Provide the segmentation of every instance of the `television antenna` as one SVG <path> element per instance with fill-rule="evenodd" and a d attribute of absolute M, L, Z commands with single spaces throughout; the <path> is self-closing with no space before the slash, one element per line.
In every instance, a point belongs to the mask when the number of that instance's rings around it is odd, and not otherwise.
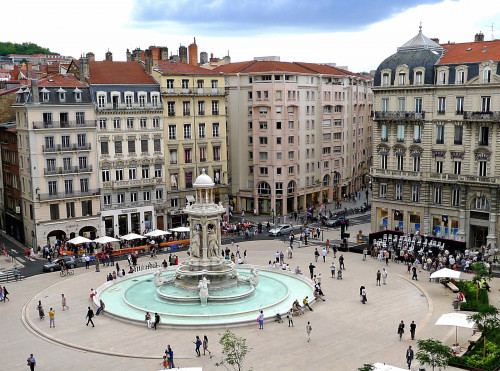
<path fill-rule="evenodd" d="M 486 27 L 491 30 L 491 40 L 494 40 L 495 39 L 494 34 L 495 29 L 494 28 L 494 23 L 492 23 L 488 25 L 483 25 Z"/>

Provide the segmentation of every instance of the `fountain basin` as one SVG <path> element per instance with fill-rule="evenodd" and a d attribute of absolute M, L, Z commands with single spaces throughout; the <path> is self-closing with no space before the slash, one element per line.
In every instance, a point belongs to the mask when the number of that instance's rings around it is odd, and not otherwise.
<path fill-rule="evenodd" d="M 240 284 L 220 290 L 210 291 L 208 305 L 201 306 L 197 291 L 186 290 L 175 285 L 166 285 L 156 288 L 153 281 L 153 272 L 140 272 L 129 275 L 122 279 L 107 282 L 98 289 L 98 294 L 94 299 L 97 304 L 101 298 L 106 303 L 106 309 L 104 313 L 129 322 L 144 325 L 144 316 L 147 311 L 153 315 L 159 312 L 163 326 L 174 327 L 195 326 L 202 327 L 221 326 L 235 326 L 254 323 L 260 310 L 263 310 L 266 317 L 273 317 L 278 313 L 285 314 L 290 308 L 295 299 L 302 300 L 306 295 L 313 298 L 313 287 L 309 279 L 286 272 L 264 268 L 260 268 L 259 279 L 259 285 L 254 288 L 247 284 Z M 241 278 L 251 277 L 250 267 L 240 267 L 236 268 Z M 175 274 L 175 270 L 168 270 L 162 273 L 162 277 L 169 278 Z"/>

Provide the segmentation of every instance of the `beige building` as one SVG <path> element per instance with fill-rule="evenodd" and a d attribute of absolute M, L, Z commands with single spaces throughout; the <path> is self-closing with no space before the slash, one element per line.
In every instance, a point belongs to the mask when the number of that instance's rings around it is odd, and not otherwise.
<path fill-rule="evenodd" d="M 219 73 L 195 66 L 175 61 L 156 61 L 150 62 L 146 59 L 146 70 L 151 69 L 151 74 L 160 84 L 164 110 L 164 128 L 166 168 L 166 181 L 168 197 L 167 206 L 169 227 L 179 226 L 187 222 L 186 216 L 183 211 L 184 207 L 194 201 L 193 182 L 203 169 L 215 181 L 214 194 L 215 202 L 227 204 L 228 200 L 228 180 L 226 118 L 224 76 Z"/>
<path fill-rule="evenodd" d="M 56 238 L 71 238 L 78 235 L 95 236 L 100 229 L 100 220 L 99 189 L 97 171 L 96 130 L 95 111 L 88 87 L 80 82 L 72 75 L 57 75 L 40 81 L 32 80 L 31 87 L 19 90 L 16 102 L 13 106 L 16 113 L 16 121 L 18 136 L 20 179 L 21 185 L 22 211 L 26 242 L 28 246 L 45 245 L 49 240 L 53 245 Z"/>
<path fill-rule="evenodd" d="M 375 101 L 374 162 L 372 170 L 373 188 L 372 230 L 397 229 L 407 232 L 417 232 L 468 242 L 468 246 L 497 245 L 499 226 L 500 155 L 496 149 L 500 144 L 499 134 L 500 80 L 498 69 L 500 40 L 484 41 L 483 34 L 477 34 L 474 42 L 438 45 L 437 40 L 428 38 L 420 33 L 398 49 L 397 53 L 387 58 L 377 69 L 374 84 Z"/>
<path fill-rule="evenodd" d="M 257 60 L 230 64 L 219 67 L 214 71 L 226 74 L 231 174 L 231 204 L 236 210 L 279 215 L 289 215 L 296 210 L 301 211 L 313 204 L 331 202 L 346 194 L 357 191 L 365 181 L 366 171 L 371 163 L 371 118 L 372 102 L 371 81 L 363 77 L 329 65 L 281 62 L 276 57 L 272 60 Z"/>

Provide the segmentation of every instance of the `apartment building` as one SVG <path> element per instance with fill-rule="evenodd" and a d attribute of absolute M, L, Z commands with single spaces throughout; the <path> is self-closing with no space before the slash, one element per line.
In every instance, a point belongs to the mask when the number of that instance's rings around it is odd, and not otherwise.
<path fill-rule="evenodd" d="M 184 207 L 194 201 L 193 182 L 203 169 L 215 182 L 214 193 L 215 202 L 228 203 L 228 180 L 226 118 L 224 76 L 219 73 L 199 67 L 176 61 L 149 61 L 146 54 L 146 71 L 150 69 L 152 76 L 159 82 L 164 109 L 164 127 L 166 170 L 166 184 L 169 197 L 167 203 L 169 227 L 179 226 L 187 222 L 187 217 L 184 213 Z"/>
<path fill-rule="evenodd" d="M 101 187 L 101 233 L 111 236 L 124 235 L 131 232 L 139 233 L 147 229 L 166 228 L 165 211 L 164 205 L 166 201 L 164 144 L 163 135 L 163 107 L 159 86 L 154 79 L 145 72 L 143 66 L 138 62 L 92 61 L 82 57 L 79 61 L 78 68 L 80 79 L 89 85 L 92 99 L 96 109 L 98 170 Z"/>
<path fill-rule="evenodd" d="M 17 99 L 13 106 L 16 113 L 16 119 L 21 197 L 22 203 L 21 208 L 26 244 L 30 246 L 45 245 L 49 241 L 53 244 L 56 238 L 73 237 L 79 234 L 94 238 L 100 229 L 100 215 L 97 153 L 93 145 L 96 141 L 96 129 L 95 112 L 89 89 L 72 75 L 56 75 L 40 81 L 31 79 L 31 86 L 19 90 Z"/>
<path fill-rule="evenodd" d="M 379 65 L 374 79 L 375 109 L 374 141 L 372 230 L 397 229 L 407 232 L 417 232 L 467 242 L 469 247 L 488 245 L 496 246 L 499 226 L 500 155 L 496 149 L 500 142 L 500 80 L 498 65 L 500 58 L 500 40 L 484 41 L 483 34 L 476 34 L 474 42 L 439 44 L 437 39 L 428 39 L 421 31 Z"/>
<path fill-rule="evenodd" d="M 346 194 L 357 191 L 366 180 L 366 172 L 371 162 L 371 122 L 370 115 L 372 104 L 371 81 L 363 77 L 329 65 L 281 62 L 275 59 L 268 61 L 262 59 L 224 65 L 213 70 L 226 75 L 231 175 L 231 193 L 230 204 L 238 211 L 288 215 L 294 211 L 304 210 L 312 204 L 331 202 Z"/>

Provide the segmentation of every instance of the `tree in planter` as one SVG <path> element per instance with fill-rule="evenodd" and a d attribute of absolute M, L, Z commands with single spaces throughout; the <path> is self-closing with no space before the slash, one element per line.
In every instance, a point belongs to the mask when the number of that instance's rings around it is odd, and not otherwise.
<path fill-rule="evenodd" d="M 488 335 L 498 333 L 500 330 L 500 319 L 496 316 L 498 316 L 499 310 L 495 306 L 489 305 L 484 305 L 478 307 L 478 312 L 468 317 L 469 321 L 474 321 L 477 325 L 478 329 L 482 332 L 483 340 L 483 358 L 486 357 L 486 339 Z"/>
<path fill-rule="evenodd" d="M 216 363 L 216 367 L 223 366 L 228 370 L 234 370 L 241 371 L 244 359 L 249 349 L 246 343 L 246 339 L 237 336 L 229 330 L 227 330 L 220 338 L 219 342 L 222 346 L 222 353 L 223 357 L 220 361 Z"/>
<path fill-rule="evenodd" d="M 363 366 L 357 369 L 357 371 L 373 371 L 375 370 L 375 366 L 372 364 L 364 364 Z"/>
<path fill-rule="evenodd" d="M 451 349 L 447 346 L 443 345 L 440 341 L 432 339 L 428 339 L 424 340 L 418 340 L 418 346 L 419 348 L 416 354 L 416 359 L 422 364 L 431 366 L 434 371 L 436 367 L 440 368 L 444 368 L 447 366 L 451 356 L 452 356 Z"/>

